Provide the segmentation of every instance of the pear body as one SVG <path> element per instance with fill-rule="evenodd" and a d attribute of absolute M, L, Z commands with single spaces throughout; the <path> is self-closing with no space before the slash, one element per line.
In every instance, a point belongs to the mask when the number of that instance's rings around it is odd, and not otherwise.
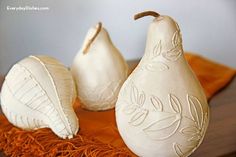
<path fill-rule="evenodd" d="M 113 44 L 111 40 L 107 31 L 103 27 L 95 39 L 92 43 L 87 53 L 85 55 L 82 51 L 84 46 L 91 38 L 91 37 L 95 32 L 97 28 L 91 28 L 88 32 L 86 37 L 82 48 L 75 57 L 72 67 L 71 66 L 72 73 L 76 81 L 78 92 L 78 96 L 81 102 L 82 102 L 81 106 L 86 109 L 95 111 L 102 110 L 112 109 L 115 105 L 119 91 L 124 81 L 126 80 L 128 72 L 128 68 L 127 64 L 125 60 L 117 48 Z"/>
<path fill-rule="evenodd" d="M 4 114 L 11 123 L 20 128 L 28 130 L 33 130 L 46 127 L 51 128 L 53 132 L 62 138 L 72 138 L 77 132 L 79 128 L 78 120 L 72 106 L 76 98 L 76 90 L 72 75 L 67 68 L 54 58 L 46 56 L 29 56 L 14 65 L 8 73 L 3 84 L 1 92 L 1 106 Z"/>
<path fill-rule="evenodd" d="M 120 91 L 116 105 L 116 119 L 119 131 L 125 143 L 133 152 L 139 156 L 150 157 L 155 157 L 159 156 L 166 157 L 184 157 L 188 156 L 199 146 L 202 141 L 208 125 L 209 119 L 209 111 L 207 101 L 203 90 L 199 82 L 186 61 L 183 54 L 181 34 L 177 23 L 171 18 L 167 16 L 159 16 L 150 24 L 147 39 L 145 54 L 136 68 L 124 83 Z"/>

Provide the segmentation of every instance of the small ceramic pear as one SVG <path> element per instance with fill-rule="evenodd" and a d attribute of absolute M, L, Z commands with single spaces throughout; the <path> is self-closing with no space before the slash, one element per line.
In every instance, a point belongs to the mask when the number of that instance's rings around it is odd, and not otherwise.
<path fill-rule="evenodd" d="M 126 62 L 119 51 L 113 44 L 106 29 L 102 27 L 101 22 L 95 27 L 91 28 L 88 32 L 86 37 L 82 48 L 75 57 L 74 62 L 71 69 L 77 84 L 78 92 L 78 96 L 82 103 L 82 107 L 89 110 L 94 110 L 94 111 L 110 109 L 114 107 L 116 102 L 119 91 L 124 81 L 126 80 L 128 71 L 128 67 Z"/>
<path fill-rule="evenodd" d="M 78 120 L 72 106 L 76 98 L 76 90 L 72 75 L 67 68 L 54 58 L 46 56 L 29 56 L 14 65 L 8 73 L 3 84 L 1 94 L 1 103 L 2 111 L 10 122 L 16 126 L 28 130 L 32 130 L 47 127 L 51 128 L 53 132 L 62 138 L 72 138 L 77 132 L 79 128 Z"/>
<path fill-rule="evenodd" d="M 133 152 L 139 156 L 150 157 L 184 157 L 188 156 L 195 151 L 202 141 L 208 125 L 209 117 L 209 111 L 206 97 L 200 84 L 184 57 L 180 30 L 177 24 L 171 17 L 158 14 L 154 12 L 143 12 L 135 16 L 135 20 L 144 16 L 151 15 L 155 17 L 149 27 L 147 38 L 145 53 L 139 64 L 123 85 L 120 91 L 116 105 L 116 119 L 119 131 L 125 143 Z"/>

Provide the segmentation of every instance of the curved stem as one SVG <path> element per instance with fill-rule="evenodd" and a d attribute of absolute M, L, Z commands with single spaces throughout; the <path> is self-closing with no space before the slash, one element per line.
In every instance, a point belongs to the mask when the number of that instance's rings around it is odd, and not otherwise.
<path fill-rule="evenodd" d="M 151 16 L 158 17 L 161 15 L 156 12 L 152 11 L 145 11 L 140 13 L 139 13 L 135 15 L 134 16 L 134 20 L 136 20 L 145 16 Z"/>
<path fill-rule="evenodd" d="M 97 29 L 93 37 L 89 40 L 85 46 L 84 51 L 83 49 L 83 54 L 86 54 L 91 45 L 96 38 L 100 31 L 101 31 L 102 27 L 102 23 L 100 22 L 99 21 Z"/>

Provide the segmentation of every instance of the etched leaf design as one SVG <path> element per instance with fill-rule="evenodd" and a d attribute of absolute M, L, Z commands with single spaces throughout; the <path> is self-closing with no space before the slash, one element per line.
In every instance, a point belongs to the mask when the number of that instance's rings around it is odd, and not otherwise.
<path fill-rule="evenodd" d="M 142 110 L 133 115 L 130 120 L 129 123 L 134 126 L 137 126 L 142 124 L 146 118 L 148 114 L 148 110 L 142 109 Z"/>
<path fill-rule="evenodd" d="M 200 102 L 197 98 L 193 96 L 187 95 L 187 98 L 189 105 L 190 114 L 192 118 L 196 123 L 199 129 L 201 129 L 203 124 L 203 120 L 204 118 L 202 106 Z"/>
<path fill-rule="evenodd" d="M 137 110 L 138 106 L 134 105 L 129 105 L 125 107 L 123 111 L 124 111 L 125 114 L 131 114 L 135 112 Z"/>
<path fill-rule="evenodd" d="M 196 136 L 192 136 L 192 137 L 187 140 L 189 141 L 198 141 L 202 138 L 201 137 L 200 135 L 194 135 Z"/>
<path fill-rule="evenodd" d="M 158 98 L 155 96 L 151 96 L 151 98 L 150 99 L 153 106 L 156 111 L 160 111 L 161 113 L 163 110 L 163 105 L 159 99 L 160 98 Z"/>
<path fill-rule="evenodd" d="M 196 135 L 200 133 L 198 128 L 197 128 L 193 126 L 188 126 L 190 127 L 186 127 L 182 129 L 181 130 L 180 132 L 187 136 L 191 136 L 191 137 Z"/>
<path fill-rule="evenodd" d="M 179 58 L 182 53 L 182 49 L 181 45 L 178 45 L 178 46 L 171 49 L 167 51 L 162 53 L 162 56 L 169 61 L 175 61 Z"/>
<path fill-rule="evenodd" d="M 155 46 L 153 49 L 153 56 L 155 57 L 157 56 L 161 53 L 162 49 L 161 39 Z"/>
<path fill-rule="evenodd" d="M 146 97 L 144 92 L 141 92 L 140 96 L 139 94 L 138 104 L 141 106 L 143 106 L 143 105 L 145 101 Z"/>
<path fill-rule="evenodd" d="M 176 28 L 180 33 L 180 29 L 178 23 L 175 22 Z"/>
<path fill-rule="evenodd" d="M 169 99 L 170 105 L 174 112 L 177 113 L 181 113 L 182 111 L 181 105 L 179 99 L 175 96 L 173 94 L 169 94 Z"/>
<path fill-rule="evenodd" d="M 173 145 L 176 155 L 178 155 L 178 157 L 182 157 L 184 154 L 180 147 L 180 145 L 176 143 L 173 143 Z"/>
<path fill-rule="evenodd" d="M 169 69 L 168 65 L 165 64 L 165 63 L 158 61 L 154 61 L 150 63 L 149 62 L 146 66 L 146 69 L 153 72 L 158 71 L 164 71 Z"/>
<path fill-rule="evenodd" d="M 175 123 L 176 121 L 177 120 L 175 115 L 171 116 L 166 118 L 164 118 L 160 120 L 156 121 L 150 125 L 146 128 L 143 130 L 148 131 L 158 131 L 169 127 Z"/>
<path fill-rule="evenodd" d="M 177 47 L 177 46 L 182 44 L 182 39 L 180 33 L 180 32 L 178 29 L 173 35 L 172 39 L 172 43 L 173 47 Z"/>
<path fill-rule="evenodd" d="M 174 116 L 176 115 L 172 116 L 156 121 L 152 123 L 147 127 L 142 130 L 146 133 L 147 137 L 148 135 L 151 139 L 156 140 L 162 140 L 166 139 L 170 137 L 174 134 L 175 134 L 177 130 L 179 127 L 180 123 L 180 119 L 176 116 Z"/>
<path fill-rule="evenodd" d="M 139 94 L 137 87 L 133 84 L 131 86 L 131 97 L 130 95 L 131 99 L 132 104 L 133 103 L 137 103 L 138 102 L 138 98 Z"/>

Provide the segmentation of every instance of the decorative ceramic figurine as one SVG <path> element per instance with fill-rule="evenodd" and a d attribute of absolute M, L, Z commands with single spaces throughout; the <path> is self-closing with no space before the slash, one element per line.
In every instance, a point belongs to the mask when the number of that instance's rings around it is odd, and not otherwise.
<path fill-rule="evenodd" d="M 151 15 L 155 17 L 149 28 L 147 38 L 145 53 L 137 67 L 124 83 L 120 91 L 116 105 L 116 119 L 119 131 L 123 139 L 127 145 L 133 152 L 139 156 L 150 157 L 184 157 L 188 156 L 195 151 L 202 141 L 208 125 L 209 119 L 209 113 L 208 104 L 202 88 L 199 82 L 186 61 L 184 57 L 182 45 L 182 39 L 178 25 L 171 17 L 157 14 L 159 13 L 148 11 L 136 15 L 135 20 L 144 16 Z"/>
<path fill-rule="evenodd" d="M 77 84 L 78 92 L 78 96 L 82 103 L 82 107 L 89 110 L 94 110 L 94 111 L 110 109 L 114 107 L 117 99 L 118 94 L 123 83 L 126 80 L 128 72 L 128 67 L 126 62 L 117 48 L 113 44 L 106 29 L 102 27 L 102 23 L 98 23 L 96 27 L 91 28 L 88 32 L 81 50 L 78 53 L 75 58 L 71 69 Z"/>
<path fill-rule="evenodd" d="M 3 112 L 10 122 L 16 126 L 28 130 L 34 130 L 34 129 L 47 127 L 51 128 L 53 132 L 62 138 L 72 138 L 77 132 L 79 128 L 78 124 L 78 120 L 72 106 L 76 97 L 76 90 L 72 75 L 65 66 L 55 59 L 47 56 L 29 56 L 14 65 L 7 75 L 3 84 L 1 94 L 1 105 Z"/>

